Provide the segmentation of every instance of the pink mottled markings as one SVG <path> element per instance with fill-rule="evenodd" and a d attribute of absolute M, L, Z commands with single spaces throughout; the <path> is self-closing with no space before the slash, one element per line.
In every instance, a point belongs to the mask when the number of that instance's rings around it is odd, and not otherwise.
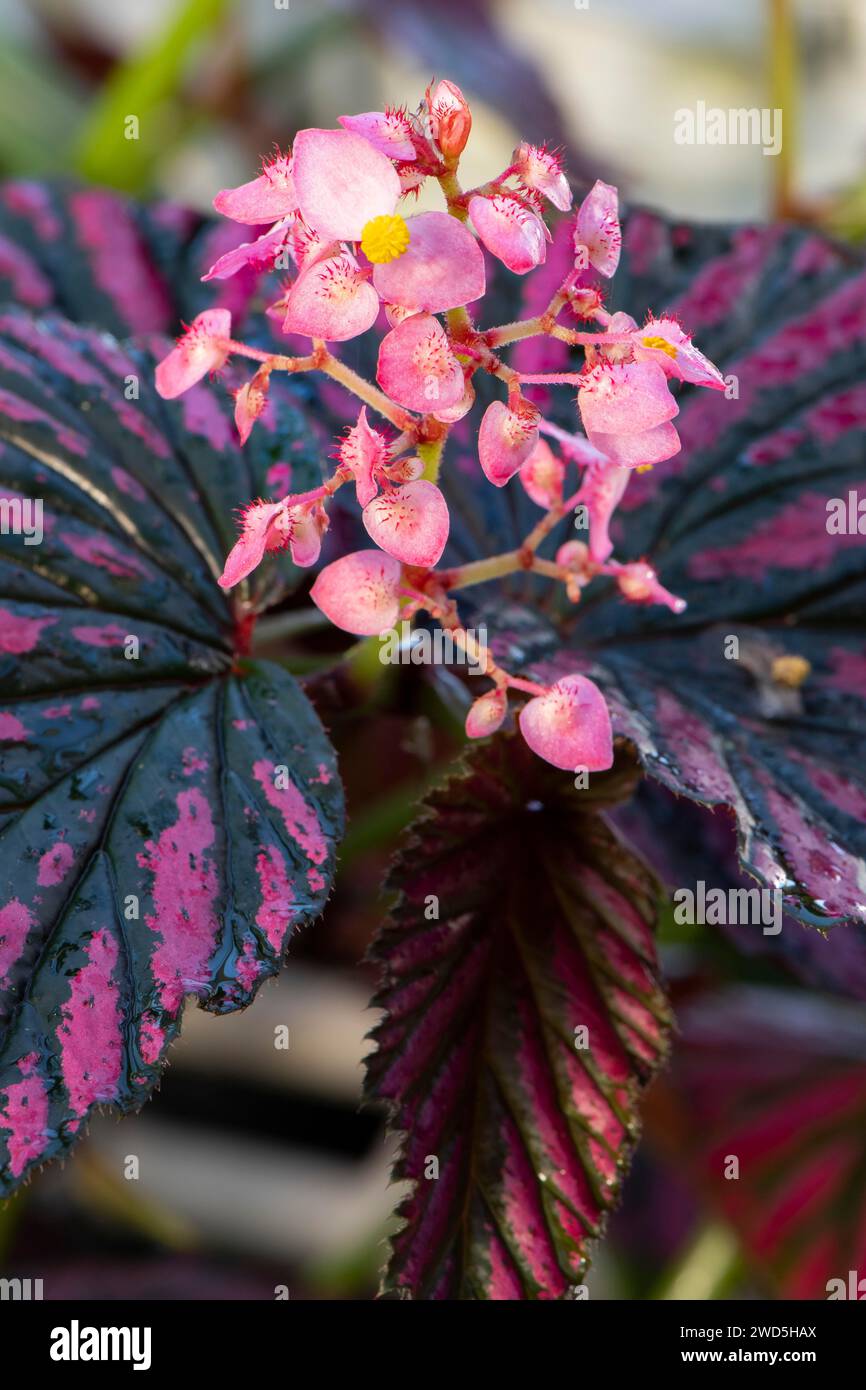
<path fill-rule="evenodd" d="M 77 625 L 71 629 L 72 636 L 86 645 L 105 648 L 118 646 L 123 644 L 127 635 L 127 631 L 116 623 L 102 625 L 90 624 Z"/>
<path fill-rule="evenodd" d="M 120 1005 L 116 971 L 118 963 L 118 943 L 111 931 L 104 928 L 94 933 L 86 947 L 86 962 L 71 978 L 69 999 L 62 1006 L 62 1021 L 57 1030 L 60 1045 L 63 1080 L 69 1095 L 70 1108 L 76 1116 L 84 1116 L 93 1105 L 115 1100 L 121 1075 L 123 1046 L 122 1029 L 123 1017 Z"/>
<path fill-rule="evenodd" d="M 79 536 L 68 533 L 64 537 L 64 543 L 77 558 L 88 564 L 105 570 L 115 578 L 133 580 L 139 579 L 147 572 L 148 568 L 143 560 L 135 554 L 128 551 L 123 551 L 105 536 Z"/>
<path fill-rule="evenodd" d="M 0 653 L 19 655 L 30 652 L 38 645 L 43 630 L 58 622 L 58 618 L 53 616 L 43 617 L 29 617 L 12 611 L 0 605 Z"/>
<path fill-rule="evenodd" d="M 89 256 L 97 285 L 118 307 L 132 329 L 140 333 L 165 330 L 172 318 L 165 290 L 143 251 L 130 211 L 116 195 L 102 190 L 90 189 L 71 194 L 69 205 L 78 240 Z"/>
<path fill-rule="evenodd" d="M 149 1065 L 155 1065 L 160 1059 L 165 1043 L 165 1032 L 153 1014 L 145 1013 L 140 1021 L 139 1047 L 144 1061 Z"/>
<path fill-rule="evenodd" d="M 706 547 L 690 556 L 689 572 L 696 579 L 706 581 L 734 576 L 759 581 L 773 569 L 824 570 L 835 560 L 841 548 L 864 543 L 859 535 L 832 535 L 827 530 L 826 496 L 814 492 L 805 492 L 788 506 L 782 508 L 748 534 L 727 546 Z"/>
<path fill-rule="evenodd" d="M 42 308 L 51 303 L 52 291 L 50 283 L 29 254 L 5 237 L 0 234 L 0 276 L 9 281 L 17 302 L 37 309 Z"/>
<path fill-rule="evenodd" d="M 324 864 L 328 855 L 328 843 L 314 807 L 308 804 L 294 783 L 285 787 L 276 785 L 274 764 L 265 759 L 258 759 L 253 766 L 253 775 L 261 788 L 270 806 L 279 812 L 288 836 L 299 845 L 308 859 L 314 864 Z"/>
<path fill-rule="evenodd" d="M 25 741 L 30 736 L 31 732 L 17 716 L 8 711 L 0 711 L 0 742 L 16 743 Z"/>
<path fill-rule="evenodd" d="M 154 910 L 145 917 L 148 926 L 159 938 L 153 950 L 152 969 L 164 1008 L 177 1012 L 186 994 L 203 995 L 210 979 L 209 963 L 219 932 L 216 903 L 219 883 L 213 853 L 216 836 L 210 805 L 198 789 L 189 789 L 176 797 L 176 820 L 163 830 L 156 841 L 149 840 L 137 858 L 140 867 L 152 874 L 151 898 Z"/>
<path fill-rule="evenodd" d="M 41 855 L 37 873 L 37 884 L 43 887 L 56 886 L 63 882 L 73 865 L 75 858 L 75 853 L 71 844 L 64 840 L 59 840 Z"/>
<path fill-rule="evenodd" d="M 297 914 L 298 905 L 293 885 L 287 874 L 282 854 L 273 847 L 267 847 L 258 854 L 256 864 L 261 902 L 256 917 L 256 924 L 265 934 L 272 948 L 277 954 L 281 951 L 288 928 Z"/>
<path fill-rule="evenodd" d="M 10 1157 L 10 1168 L 13 1176 L 20 1177 L 27 1165 L 42 1156 L 50 1137 L 48 1122 L 48 1096 L 44 1081 L 35 1069 L 38 1062 L 38 1054 L 30 1053 L 20 1059 L 18 1068 L 22 1078 L 0 1091 L 0 1129 L 8 1131 L 7 1145 Z"/>
<path fill-rule="evenodd" d="M 0 986 L 4 987 L 8 985 L 11 970 L 21 956 L 30 931 L 36 926 L 36 919 L 31 909 L 15 897 L 0 907 Z"/>

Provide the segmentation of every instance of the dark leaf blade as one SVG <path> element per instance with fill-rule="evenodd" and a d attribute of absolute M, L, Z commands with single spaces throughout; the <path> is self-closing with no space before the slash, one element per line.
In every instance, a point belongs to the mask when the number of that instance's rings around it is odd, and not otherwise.
<path fill-rule="evenodd" d="M 636 1096 L 665 1053 L 669 1013 L 657 976 L 652 937 L 657 881 L 612 833 L 598 810 L 629 794 L 635 767 L 623 750 L 615 771 L 593 777 L 593 791 L 579 793 L 513 738 L 489 743 L 472 754 L 462 775 L 428 796 L 412 839 L 398 859 L 392 881 L 401 899 L 373 949 L 384 968 L 383 987 L 375 1001 L 387 1014 L 373 1034 L 379 1048 L 368 1061 L 368 1094 L 388 1103 L 404 1146 L 394 1176 L 415 1186 L 399 1210 L 406 1224 L 395 1238 L 387 1285 L 426 1298 L 557 1298 L 581 1282 L 588 1263 L 587 1249 L 614 1201 L 637 1131 Z M 431 1177 L 430 1160 L 438 1159 L 438 1177 Z"/>
<path fill-rule="evenodd" d="M 715 995 L 698 994 L 680 1015 L 684 1044 L 670 1073 L 652 1096 L 648 1118 L 648 1136 L 688 1168 L 701 1191 L 733 1227 L 749 1256 L 781 1298 L 824 1299 L 833 1292 L 829 1280 L 840 1280 L 850 1298 L 849 1270 L 861 1278 L 866 1257 L 864 1117 L 866 1113 L 866 1035 L 861 1008 L 814 995 L 781 990 L 733 988 Z M 738 1160 L 738 1176 L 733 1178 L 731 1159 Z"/>
<path fill-rule="evenodd" d="M 866 738 L 866 671 L 863 614 L 866 609 L 866 552 L 857 522 L 837 536 L 827 522 L 832 499 L 864 498 L 862 458 L 866 444 L 866 278 L 860 258 L 796 227 L 698 229 L 636 211 L 626 223 L 622 266 L 614 281 L 611 307 L 626 309 L 639 320 L 648 312 L 672 312 L 738 387 L 736 397 L 686 387 L 679 395 L 682 452 L 649 472 L 632 477 L 612 529 L 618 559 L 650 558 L 665 586 L 689 602 L 685 614 L 625 604 L 611 584 L 593 583 L 576 609 L 567 609 L 546 587 L 523 577 L 470 597 L 472 622 L 487 622 L 503 660 L 544 681 L 575 670 L 590 674 L 606 691 L 616 730 L 634 741 L 646 768 L 672 790 L 708 805 L 728 805 L 737 813 L 741 859 L 750 873 L 784 894 L 788 908 L 808 922 L 866 921 L 866 783 L 860 751 Z M 516 482 L 492 496 L 471 459 L 456 465 L 445 485 L 453 505 L 474 520 L 451 527 L 455 560 L 475 555 L 481 530 L 485 551 L 512 550 L 540 516 Z M 534 372 L 564 369 L 563 345 L 531 340 L 520 346 Z M 544 392 L 545 399 L 560 426 L 578 429 L 577 414 L 567 392 Z M 795 689 L 774 674 L 778 658 L 803 658 L 806 679 Z M 578 534 L 563 522 L 543 553 Z M 730 637 L 739 643 L 737 658 L 725 654 Z"/>
<path fill-rule="evenodd" d="M 262 981 L 277 972 L 291 935 L 320 915 L 330 889 L 344 814 L 331 742 L 296 680 L 280 667 L 249 661 L 238 647 L 267 598 L 261 584 L 232 599 L 216 586 L 236 508 L 264 490 L 276 445 L 265 443 L 244 459 L 230 433 L 223 394 L 203 385 L 193 407 L 161 403 L 151 389 L 153 357 L 57 319 L 39 324 L 9 313 L 0 319 L 0 497 L 43 502 L 44 537 L 35 545 L 13 526 L 0 545 L 0 1191 L 8 1192 L 36 1165 L 68 1149 L 95 1106 L 137 1108 L 155 1085 L 188 995 L 210 1011 L 227 1012 L 249 1004 Z M 292 395 L 279 402 L 274 431 L 299 469 L 314 467 L 317 450 Z M 280 565 L 266 578 L 271 601 L 288 592 L 298 572 Z M 184 410 L 193 409 L 199 430 L 184 431 Z M 136 399 L 124 394 L 130 372 L 141 388 Z"/>
<path fill-rule="evenodd" d="M 54 311 L 78 323 L 95 325 L 121 337 L 154 332 L 173 334 L 205 307 L 228 307 L 239 323 L 247 314 L 258 277 L 244 274 L 224 282 L 201 283 L 201 277 L 215 260 L 242 240 L 236 224 L 211 219 L 170 203 L 156 202 L 144 206 L 108 189 L 17 179 L 0 183 L 0 301 L 12 302 L 34 312 Z"/>

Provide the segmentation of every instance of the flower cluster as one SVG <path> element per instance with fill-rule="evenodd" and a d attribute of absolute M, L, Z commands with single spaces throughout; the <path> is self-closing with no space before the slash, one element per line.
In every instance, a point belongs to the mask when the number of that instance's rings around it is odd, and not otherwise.
<path fill-rule="evenodd" d="M 679 451 L 673 381 L 724 390 L 723 377 L 672 316 L 651 317 L 640 327 L 628 313 L 606 311 L 602 286 L 617 270 L 621 245 L 617 191 L 599 180 L 572 213 L 572 193 L 558 152 L 521 142 L 506 169 L 485 184 L 464 191 L 458 167 L 471 130 L 470 107 L 455 84 L 443 80 L 428 88 L 417 110 L 393 109 L 341 117 L 338 130 L 301 130 L 290 151 L 277 153 L 252 181 L 217 194 L 215 209 L 258 234 L 218 259 L 203 279 L 227 278 L 246 266 L 262 271 L 295 267 L 267 311 L 282 332 L 311 340 L 305 357 L 265 351 L 234 340 L 227 309 L 200 313 L 156 371 L 157 390 L 173 398 L 235 357 L 257 362 L 255 373 L 235 394 L 235 420 L 242 444 L 267 407 L 271 373 L 319 371 L 339 382 L 361 402 L 356 422 L 336 445 L 336 468 L 318 489 L 249 504 L 220 582 L 229 589 L 248 576 L 269 552 L 289 547 L 296 565 L 315 565 L 328 524 L 327 503 L 339 487 L 352 483 L 372 547 L 337 559 L 319 571 L 311 598 L 337 627 L 360 636 L 376 635 L 424 609 L 440 622 L 483 669 L 492 686 L 471 705 L 465 728 L 470 738 L 484 737 L 503 725 L 511 691 L 531 696 L 519 712 L 519 728 L 533 750 L 559 768 L 598 770 L 612 765 L 611 725 L 603 695 L 588 677 L 575 673 L 545 687 L 510 674 L 474 644 L 460 620 L 455 591 L 522 569 L 546 575 L 576 603 L 591 580 L 608 575 L 627 602 L 685 608 L 644 561 L 624 565 L 613 559 L 609 525 L 634 469 L 653 467 Z M 484 411 L 477 433 L 478 465 L 491 485 L 504 488 L 514 477 L 544 513 L 517 551 L 437 570 L 448 539 L 450 514 L 436 480 L 449 429 L 472 410 L 479 371 L 502 383 L 503 395 Z M 519 276 L 543 264 L 551 237 L 546 218 L 571 214 L 573 264 L 542 315 L 484 329 L 475 320 L 486 289 L 485 250 Z M 511 342 L 543 334 L 584 350 L 581 370 L 529 376 L 507 365 L 499 351 Z M 523 390 L 533 384 L 573 386 L 582 432 L 568 433 L 545 419 Z M 375 384 L 359 376 L 330 348 L 382 324 Z M 551 561 L 537 554 L 547 535 L 579 504 L 589 517 L 589 542 L 566 541 Z M 411 201 L 431 179 L 442 192 L 444 210 L 412 213 Z M 584 332 L 559 320 L 565 312 L 593 329 Z"/>

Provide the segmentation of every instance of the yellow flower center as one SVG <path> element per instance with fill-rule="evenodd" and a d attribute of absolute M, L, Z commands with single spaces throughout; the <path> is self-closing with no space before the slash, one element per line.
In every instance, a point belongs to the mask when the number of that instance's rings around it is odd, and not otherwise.
<path fill-rule="evenodd" d="M 784 655 L 773 659 L 771 671 L 774 681 L 785 686 L 796 689 L 801 686 L 811 671 L 811 663 L 806 659 L 798 655 Z"/>
<path fill-rule="evenodd" d="M 389 262 L 401 256 L 409 247 L 410 233 L 406 222 L 400 215 L 379 215 L 367 222 L 362 231 L 361 247 L 369 262 L 376 264 Z"/>
<path fill-rule="evenodd" d="M 646 473 L 653 470 L 654 465 L 650 463 L 646 464 L 638 465 L 635 471 L 639 473 Z"/>
<path fill-rule="evenodd" d="M 642 339 L 642 345 L 648 348 L 660 350 L 665 353 L 673 359 L 677 357 L 677 347 L 662 336 L 647 336 Z"/>

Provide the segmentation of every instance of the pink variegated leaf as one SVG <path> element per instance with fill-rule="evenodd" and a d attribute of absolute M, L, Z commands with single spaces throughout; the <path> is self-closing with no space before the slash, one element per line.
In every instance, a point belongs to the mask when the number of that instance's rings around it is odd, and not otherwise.
<path fill-rule="evenodd" d="M 413 1186 L 398 1210 L 404 1225 L 394 1238 L 385 1287 L 424 1299 L 567 1299 L 585 1276 L 591 1242 L 603 1231 L 606 1214 L 615 1202 L 638 1128 L 637 1097 L 665 1054 L 670 1017 L 657 974 L 653 936 L 657 881 L 612 832 L 602 812 L 632 791 L 637 769 L 623 748 L 613 771 L 592 775 L 592 791 L 575 791 L 571 779 L 536 759 L 518 738 L 501 738 L 473 750 L 461 773 L 430 795 L 395 866 L 390 886 L 401 895 L 372 952 L 383 968 L 383 983 L 374 1003 L 386 1012 L 373 1034 L 378 1049 L 368 1060 L 368 1094 L 391 1108 L 392 1126 L 403 1138 L 394 1177 Z"/>
<path fill-rule="evenodd" d="M 5 1196 L 37 1166 L 69 1150 L 99 1106 L 133 1111 L 147 1099 L 159 1078 L 187 996 L 214 1013 L 230 1012 L 249 1004 L 263 980 L 277 973 L 292 934 L 319 915 L 330 889 L 343 804 L 332 747 L 306 695 L 285 668 L 248 658 L 251 628 L 267 601 L 285 597 L 297 571 L 285 560 L 226 597 L 215 582 L 235 532 L 234 511 L 267 488 L 274 475 L 275 435 L 291 459 L 296 486 L 310 486 L 318 463 L 307 422 L 282 386 L 274 386 L 265 416 L 242 455 L 236 440 L 230 394 L 200 382 L 176 402 L 159 399 L 154 384 L 154 356 L 60 319 L 34 321 L 20 313 L 0 313 L 0 495 L 9 502 L 42 499 L 42 543 L 30 546 L 25 532 L 4 535 L 0 599 L 0 1195 Z M 124 381 L 137 380 L 140 396 L 127 400 Z"/>

